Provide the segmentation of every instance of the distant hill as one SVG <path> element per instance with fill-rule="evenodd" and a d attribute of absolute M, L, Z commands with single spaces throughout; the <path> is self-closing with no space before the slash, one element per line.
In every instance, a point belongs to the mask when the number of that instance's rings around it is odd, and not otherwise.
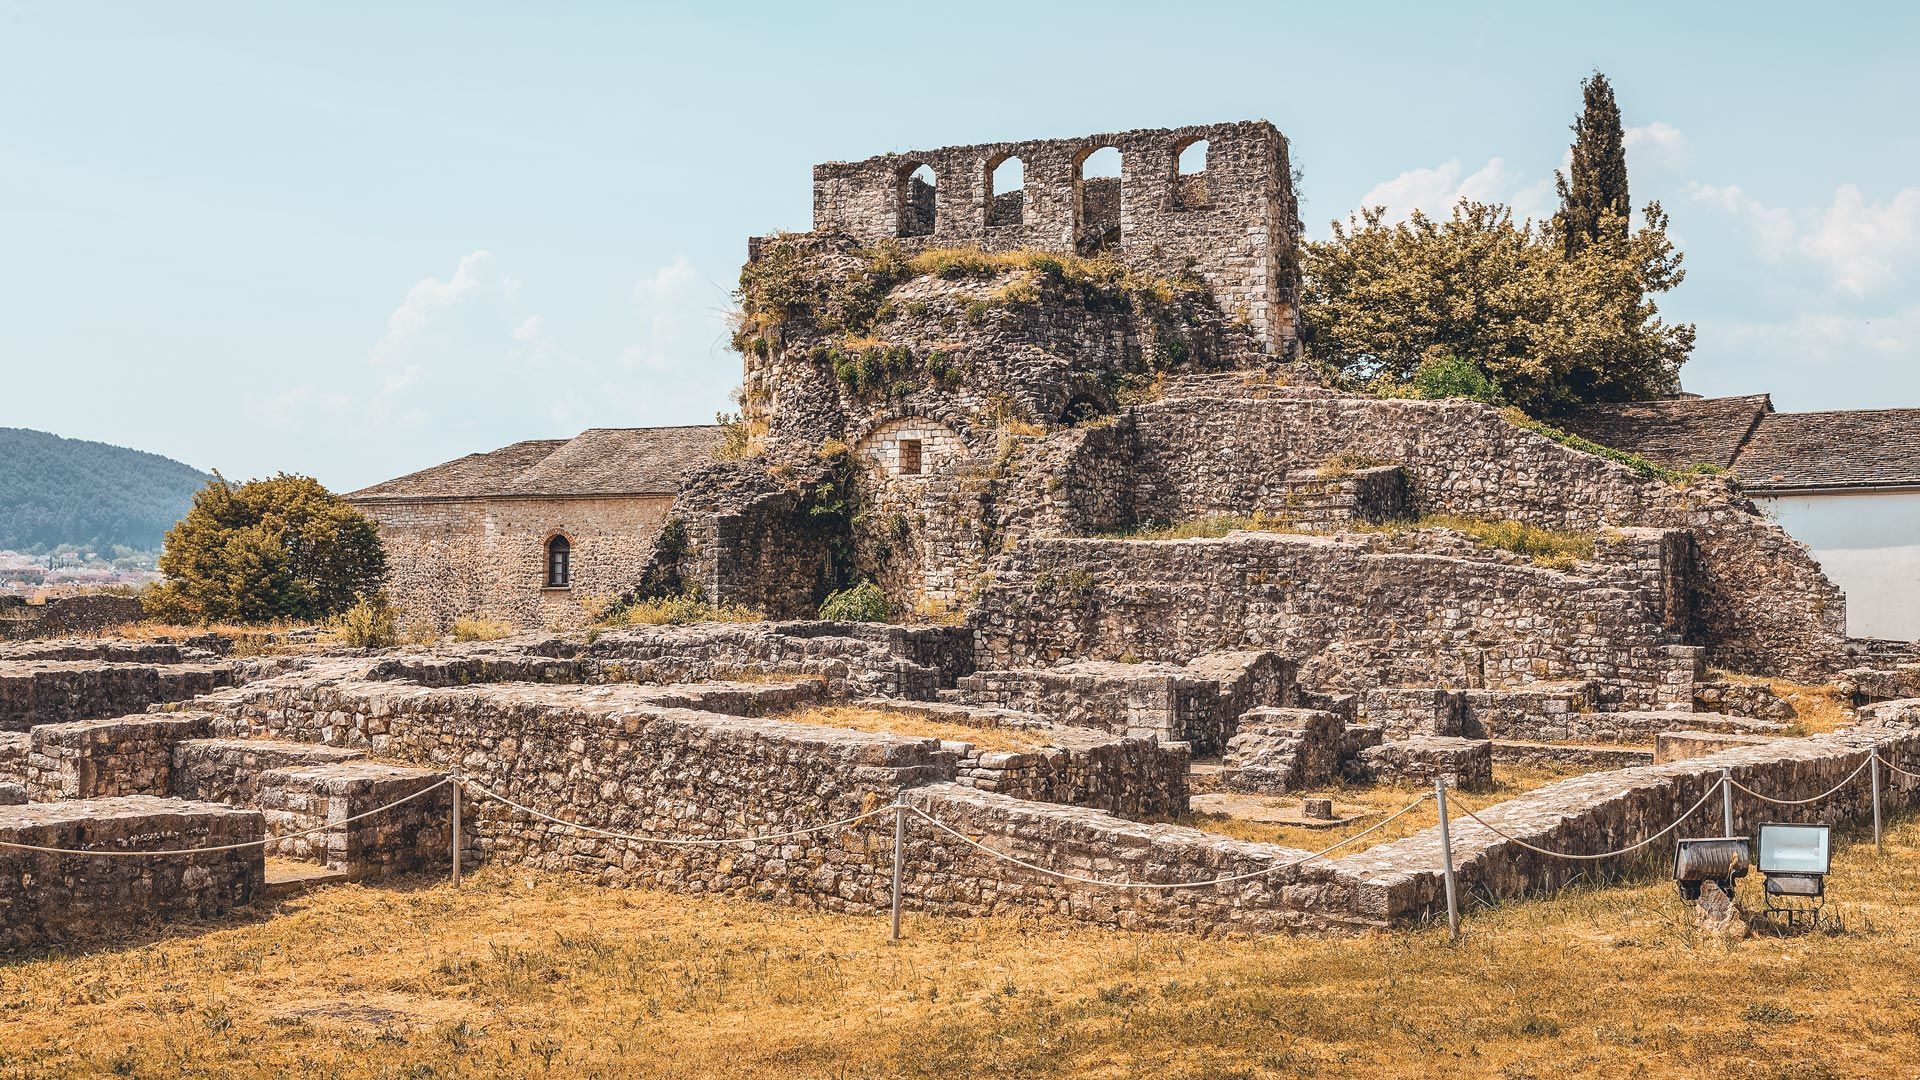
<path fill-rule="evenodd" d="M 188 511 L 194 493 L 212 477 L 167 457 L 98 442 L 70 439 L 30 429 L 0 427 L 0 549 L 21 550 L 67 544 L 102 546 L 117 544 L 148 551 L 160 548 L 166 530 Z"/>

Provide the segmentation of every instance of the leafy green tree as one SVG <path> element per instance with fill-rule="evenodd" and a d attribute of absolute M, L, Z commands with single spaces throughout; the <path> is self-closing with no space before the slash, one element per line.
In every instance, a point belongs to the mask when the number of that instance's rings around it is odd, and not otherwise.
<path fill-rule="evenodd" d="M 235 485 L 217 476 L 196 494 L 190 512 L 166 534 L 165 547 L 157 565 L 168 579 L 143 594 L 148 614 L 174 622 L 226 621 L 252 623 L 283 619 L 314 621 L 340 614 L 379 591 L 385 575 L 385 556 L 374 524 L 311 478 L 286 474 Z"/>
<path fill-rule="evenodd" d="M 1554 226 L 1514 221 L 1509 208 L 1462 199 L 1444 221 L 1417 212 L 1407 223 L 1386 224 L 1384 208 L 1368 208 L 1344 224 L 1333 222 L 1331 239 L 1306 245 L 1301 318 L 1311 356 L 1350 379 L 1393 393 L 1414 393 L 1411 383 L 1424 365 L 1446 357 L 1469 361 L 1512 403 L 1539 415 L 1584 402 L 1640 399 L 1673 393 L 1694 341 L 1694 327 L 1664 323 L 1652 298 L 1682 281 L 1681 257 L 1666 235 L 1667 217 L 1656 202 L 1647 208 L 1645 225 L 1634 232 L 1610 212 L 1603 216 L 1598 238 L 1569 257 Z"/>
<path fill-rule="evenodd" d="M 1631 210 L 1622 120 L 1612 87 L 1604 75 L 1597 72 L 1582 84 L 1584 108 L 1572 128 L 1576 136 L 1571 148 L 1571 164 L 1567 173 L 1556 172 L 1556 185 L 1562 205 L 1553 222 L 1568 258 L 1605 236 L 1625 237 Z"/>
<path fill-rule="evenodd" d="M 890 606 L 882 590 L 872 582 L 862 582 L 849 588 L 831 593 L 819 608 L 819 616 L 823 621 L 885 622 L 890 616 Z"/>

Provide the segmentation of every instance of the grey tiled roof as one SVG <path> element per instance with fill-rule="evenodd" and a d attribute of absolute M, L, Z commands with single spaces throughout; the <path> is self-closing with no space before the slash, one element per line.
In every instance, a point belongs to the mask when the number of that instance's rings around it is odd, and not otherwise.
<path fill-rule="evenodd" d="M 399 500 L 504 496 L 591 496 L 677 493 L 686 474 L 710 462 L 723 432 L 716 424 L 651 428 L 590 429 L 570 440 L 535 440 L 516 443 L 489 453 L 471 455 L 353 492 L 346 497 L 353 500 Z"/>
<path fill-rule="evenodd" d="M 1681 468 L 1704 463 L 1730 469 L 1760 419 L 1772 411 L 1768 395 L 1719 398 L 1682 398 L 1588 406 L 1555 423 L 1597 443 L 1640 455 L 1662 466 Z"/>
<path fill-rule="evenodd" d="M 1763 418 L 1737 459 L 1735 469 L 1744 486 L 1752 490 L 1920 486 L 1920 408 L 1772 414 Z"/>

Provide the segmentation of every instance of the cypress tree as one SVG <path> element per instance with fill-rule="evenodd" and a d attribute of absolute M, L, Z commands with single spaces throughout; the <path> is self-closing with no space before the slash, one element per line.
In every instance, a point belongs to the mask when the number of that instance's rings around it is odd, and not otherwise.
<path fill-rule="evenodd" d="M 1618 215 L 1611 227 L 1618 236 L 1626 236 L 1631 207 L 1621 117 L 1611 85 L 1603 74 L 1596 72 L 1582 83 L 1584 110 L 1572 128 L 1575 136 L 1569 173 L 1555 172 L 1561 207 L 1554 221 L 1567 255 L 1572 256 L 1600 237 L 1605 213 Z"/>

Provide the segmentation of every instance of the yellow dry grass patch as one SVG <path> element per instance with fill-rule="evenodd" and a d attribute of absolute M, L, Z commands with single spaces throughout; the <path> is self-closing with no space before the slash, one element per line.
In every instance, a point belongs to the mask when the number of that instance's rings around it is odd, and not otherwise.
<path fill-rule="evenodd" d="M 1432 790 L 1428 787 L 1336 783 L 1317 790 L 1283 797 L 1287 803 L 1314 797 L 1332 798 L 1336 808 L 1363 808 L 1368 814 L 1347 826 L 1319 829 L 1271 823 L 1218 814 L 1195 814 L 1183 819 L 1181 823 L 1232 837 L 1316 852 L 1348 837 L 1358 835 Z M 1478 809 L 1578 774 L 1585 771 L 1495 763 L 1493 788 L 1483 792 L 1450 793 L 1450 798 Z M 1431 800 L 1330 855 L 1335 858 L 1417 833 L 1438 824 L 1437 804 Z"/>
<path fill-rule="evenodd" d="M 808 708 L 782 715 L 781 719 L 793 722 L 843 728 L 867 732 L 968 742 L 984 750 L 1033 751 L 1050 745 L 1044 737 L 1016 729 L 985 728 L 928 719 L 892 710 L 853 706 L 823 706 Z"/>
<path fill-rule="evenodd" d="M 1909 1076 L 1920 1049 L 1920 997 L 1906 977 L 1920 934 L 1920 826 L 1898 825 L 1883 859 L 1864 844 L 1841 849 L 1829 906 L 1846 920 L 1845 934 L 1728 943 L 1699 937 L 1666 883 L 1587 891 L 1472 913 L 1458 947 L 1430 927 L 1344 939 L 1227 939 L 1096 930 L 1049 920 L 907 918 L 903 943 L 887 944 L 884 916 L 809 913 L 771 904 L 595 888 L 503 870 L 483 871 L 458 892 L 440 883 L 404 891 L 345 885 L 282 904 L 266 919 L 178 929 L 172 938 L 84 956 L 23 960 L 0 966 L 0 1074 L 25 1076 L 786 1077 L 1604 1077 L 1716 1076 L 1782 1078 Z"/>

